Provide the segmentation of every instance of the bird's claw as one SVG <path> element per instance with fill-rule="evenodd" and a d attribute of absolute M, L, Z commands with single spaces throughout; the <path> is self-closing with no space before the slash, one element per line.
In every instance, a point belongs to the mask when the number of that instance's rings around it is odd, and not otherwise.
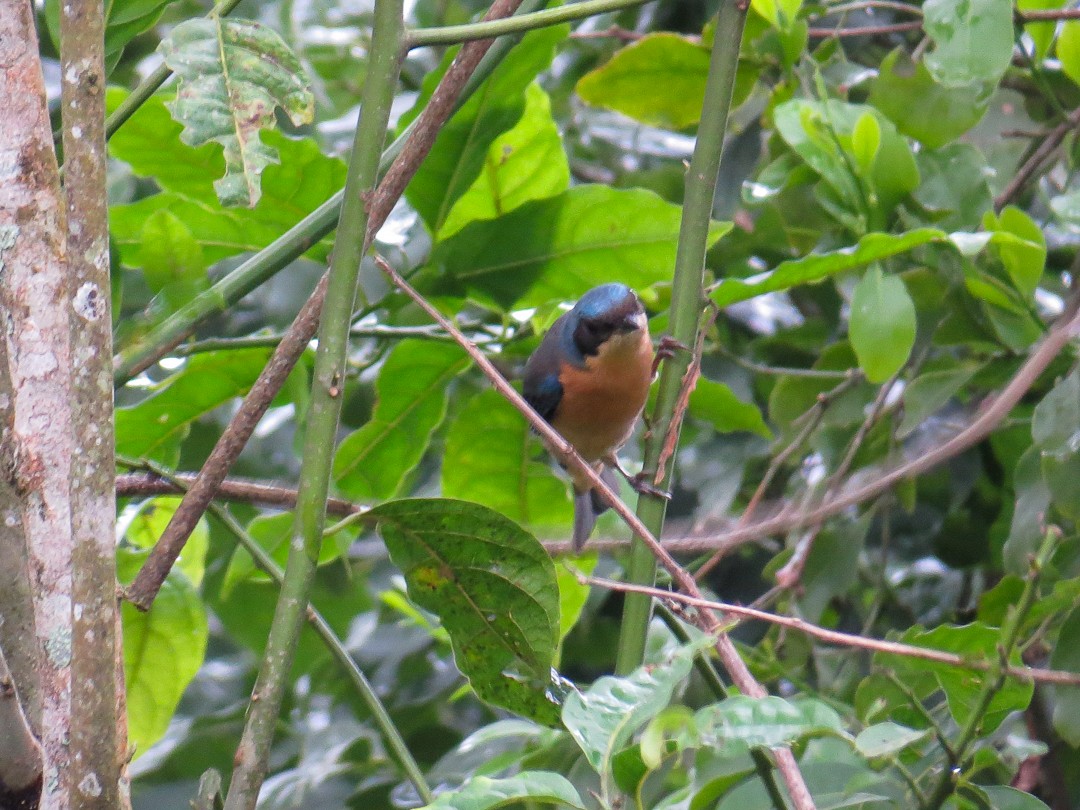
<path fill-rule="evenodd" d="M 673 358 L 677 350 L 682 350 L 687 352 L 691 352 L 690 348 L 680 341 L 669 335 L 663 335 L 659 341 L 655 353 L 652 368 L 652 375 L 655 376 L 662 361 Z"/>
<path fill-rule="evenodd" d="M 637 493 L 661 498 L 667 501 L 672 500 L 672 493 L 662 489 L 654 485 L 647 480 L 647 474 L 643 471 L 631 476 L 627 477 L 627 481 L 631 487 Z"/>

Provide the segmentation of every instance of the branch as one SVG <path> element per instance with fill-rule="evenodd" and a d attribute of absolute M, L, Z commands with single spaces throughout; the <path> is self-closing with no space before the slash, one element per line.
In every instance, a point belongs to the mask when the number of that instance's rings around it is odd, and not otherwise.
<path fill-rule="evenodd" d="M 0 161 L 6 166 L 0 188 L 0 309 L 4 314 L 4 365 L 0 370 L 11 393 L 0 448 L 0 467 L 18 495 L 16 511 L 9 516 L 21 524 L 33 590 L 38 687 L 41 699 L 40 738 L 47 775 L 41 800 L 45 806 L 66 806 L 71 793 L 70 723 L 71 561 L 71 530 L 68 476 L 72 457 L 69 324 L 65 246 L 65 217 L 31 2 L 0 2 L 0 102 L 4 115 L 0 130 Z"/>
<path fill-rule="evenodd" d="M 350 326 L 356 300 L 361 264 L 369 236 L 369 206 L 378 178 L 380 158 L 403 55 L 403 0 L 376 0 L 372 39 L 358 122 L 344 190 L 345 194 L 330 271 L 319 287 L 326 290 L 321 322 L 302 456 L 301 478 L 287 564 L 261 665 L 250 702 L 225 803 L 225 810 L 254 810 L 269 764 L 269 755 L 287 681 L 307 611 L 310 591 L 315 577 L 322 540 L 335 437 L 339 423 Z M 170 523 L 174 537 L 187 537 L 194 525 L 186 527 L 176 519 L 187 503 L 187 520 L 205 509 L 214 492 L 205 486 L 205 501 L 186 497 Z"/>
<path fill-rule="evenodd" d="M 617 592 L 642 594 L 657 599 L 760 621 L 801 632 L 829 644 L 900 656 L 916 658 L 978 672 L 993 672 L 998 665 L 998 661 L 983 661 L 934 649 L 895 642 L 868 638 L 858 635 L 829 630 L 796 617 L 787 617 L 748 607 L 694 597 L 660 588 L 637 585 L 589 576 L 578 577 L 584 584 L 593 585 Z M 1080 673 L 1057 670 L 1046 670 L 1027 667 L 1007 666 L 1002 669 L 1004 674 L 1019 681 L 1075 686 L 1080 686 Z M 724 626 L 726 631 L 732 630 L 737 622 Z"/>
<path fill-rule="evenodd" d="M 2 649 L 0 649 L 0 808 L 36 808 L 41 793 L 43 774 L 41 749 L 31 729 Z"/>
<path fill-rule="evenodd" d="M 326 296 L 327 278 L 325 274 L 281 340 L 268 363 L 213 449 L 191 489 L 174 515 L 126 595 L 140 609 L 147 609 L 178 556 L 187 538 L 271 402 L 315 334 L 321 309 Z M 449 68 L 420 116 L 414 121 L 405 144 L 376 191 L 366 202 L 369 212 L 365 251 L 429 150 L 439 130 L 456 108 L 470 78 L 491 46 L 491 41 L 477 41 L 464 46 Z M 507 14 L 523 0 L 498 0 L 487 16 Z"/>
<path fill-rule="evenodd" d="M 1043 136 L 1044 140 L 1032 153 L 1011 179 L 1005 188 L 994 200 L 995 211 L 999 213 L 1008 204 L 1012 201 L 1045 161 L 1057 148 L 1068 134 L 1080 125 L 1080 108 L 1077 108 L 1063 121 Z"/>
<path fill-rule="evenodd" d="M 436 45 L 447 45 L 516 33 L 520 33 L 565 22 L 572 21 L 607 12 L 620 10 L 640 5 L 651 0 L 584 0 L 576 3 L 526 14 L 520 14 L 509 18 L 459 25 L 417 29 L 410 31 L 407 36 L 407 49 Z"/>
<path fill-rule="evenodd" d="M 115 807 L 119 803 L 121 775 L 127 752 L 126 720 L 121 717 L 122 673 L 116 665 L 122 654 L 116 593 L 113 400 L 112 375 L 112 322 L 108 219 L 104 49 L 105 5 L 99 0 L 68 0 L 60 5 L 62 130 L 65 159 L 69 312 L 70 317 L 72 425 L 75 446 L 70 473 L 73 605 L 71 665 L 71 761 L 73 766 L 71 804 L 73 808 Z"/>

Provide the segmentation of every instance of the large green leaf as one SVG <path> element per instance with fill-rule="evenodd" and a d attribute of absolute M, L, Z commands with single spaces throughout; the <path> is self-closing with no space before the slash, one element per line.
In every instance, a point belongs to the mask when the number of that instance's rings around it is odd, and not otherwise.
<path fill-rule="evenodd" d="M 518 806 L 522 803 L 552 804 L 577 810 L 584 810 L 585 805 L 572 784 L 564 777 L 556 773 L 540 771 L 525 771 L 510 777 L 497 779 L 480 776 L 473 777 L 461 788 L 441 794 L 430 804 L 420 810 L 489 810 L 510 806 Z"/>
<path fill-rule="evenodd" d="M 204 607 L 196 589 L 180 569 L 174 569 L 165 580 L 149 611 L 143 612 L 126 602 L 121 603 L 124 656 L 124 674 L 127 693 L 128 734 L 138 756 L 164 735 L 182 694 L 203 663 L 208 637 L 208 625 Z M 119 579 L 126 583 L 133 579 L 146 555 L 120 550 L 117 561 Z"/>
<path fill-rule="evenodd" d="M 1031 217 L 1016 207 L 1008 206 L 996 217 L 992 210 L 986 213 L 983 224 L 987 232 L 993 234 L 991 244 L 1001 261 L 1014 285 L 1026 300 L 1032 298 L 1044 271 L 1047 253 L 1046 240 L 1041 228 Z"/>
<path fill-rule="evenodd" d="M 932 242 L 944 241 L 948 235 L 938 229 L 922 228 L 901 234 L 871 233 L 862 237 L 856 245 L 821 254 L 812 254 L 803 258 L 784 262 L 759 280 L 750 282 L 739 279 L 723 279 L 710 297 L 717 305 L 723 307 L 767 293 L 786 290 L 799 285 L 817 283 L 837 274 L 895 255 Z"/>
<path fill-rule="evenodd" d="M 878 265 L 873 265 L 856 286 L 852 296 L 849 333 L 853 349 L 868 380 L 874 383 L 883 382 L 902 368 L 907 361 L 915 341 L 917 322 L 914 304 L 902 280 L 895 276 L 885 276 Z"/>
<path fill-rule="evenodd" d="M 260 373 L 271 353 L 269 349 L 244 349 L 202 353 L 188 361 L 178 372 L 167 379 L 158 391 L 135 406 L 116 409 L 116 447 L 118 453 L 136 457 L 150 457 L 167 461 L 193 420 L 236 397 L 246 393 Z"/>
<path fill-rule="evenodd" d="M 491 145 L 499 135 L 510 129 L 521 117 L 526 106 L 525 89 L 550 65 L 556 45 L 568 34 L 568 26 L 562 25 L 536 30 L 527 35 L 500 64 L 479 89 L 440 130 L 431 151 L 410 182 L 406 194 L 408 200 L 420 214 L 433 232 L 439 232 L 456 202 L 472 185 L 485 165 Z M 440 69 L 426 77 L 421 94 L 411 111 L 402 118 L 401 127 L 411 121 L 428 101 L 452 54 L 448 54 Z"/>
<path fill-rule="evenodd" d="M 489 297 L 506 307 L 535 305 L 553 300 L 575 299 L 594 285 L 618 280 L 639 289 L 669 278 L 674 261 L 681 215 L 680 208 L 643 189 L 619 190 L 593 185 L 581 185 L 550 199 L 526 203 L 511 213 L 486 222 L 474 222 L 435 248 L 434 259 L 447 275 L 446 284 Z M 709 245 L 730 229 L 730 223 L 714 223 L 710 230 Z"/>
<path fill-rule="evenodd" d="M 449 634 L 458 666 L 480 698 L 550 726 L 558 722 L 558 707 L 553 693 L 552 664 L 559 631 L 559 595 L 553 562 L 541 544 L 521 527 L 494 511 L 480 505 L 449 499 L 412 499 L 387 502 L 369 512 L 386 544 L 391 557 L 405 576 L 412 601 L 439 616 Z"/>
<path fill-rule="evenodd" d="M 767 439 L 772 439 L 772 434 L 765 422 L 757 405 L 739 400 L 727 384 L 704 378 L 699 379 L 689 401 L 689 410 L 692 416 L 709 422 L 717 432 L 749 431 Z"/>
<path fill-rule="evenodd" d="M 566 699 L 562 714 L 563 723 L 584 753 L 589 765 L 600 774 L 603 782 L 610 783 L 612 757 L 622 748 L 637 729 L 667 706 L 676 687 L 690 672 L 694 655 L 701 644 L 677 647 L 663 663 L 644 665 L 625 677 L 606 676 L 598 680 L 584 692 L 573 692 Z"/>
<path fill-rule="evenodd" d="M 1080 687 L 1059 686 L 1055 690 L 1055 697 L 1053 713 L 1053 725 L 1062 738 L 1074 747 L 1080 746 Z M 1051 655 L 1050 664 L 1051 668 L 1080 673 L 1080 607 L 1073 607 L 1062 625 Z"/>
<path fill-rule="evenodd" d="M 163 209 L 155 212 L 145 221 L 141 237 L 141 253 L 143 260 L 143 276 L 152 292 L 163 294 L 173 309 L 178 308 L 209 286 L 206 264 L 201 246 L 184 223 L 169 211 Z"/>
<path fill-rule="evenodd" d="M 1032 427 L 1033 438 L 1041 453 L 1041 465 L 1044 479 L 1056 508 L 1074 521 L 1080 518 L 1080 371 L 1073 370 L 1069 375 L 1057 383 L 1035 409 Z"/>
<path fill-rule="evenodd" d="M 891 722 L 887 721 L 868 727 L 858 734 L 855 740 L 856 749 L 865 757 L 870 758 L 895 755 L 907 747 L 926 738 L 930 733 L 928 729 L 913 729 Z"/>
<path fill-rule="evenodd" d="M 522 415 L 497 392 L 489 390 L 477 394 L 465 406 L 448 429 L 442 465 L 442 491 L 445 496 L 473 501 L 493 508 L 512 520 L 527 526 L 566 528 L 572 520 L 572 503 L 565 483 L 556 474 L 547 460 L 536 460 L 538 445 Z"/>
<path fill-rule="evenodd" d="M 821 700 L 809 699 L 790 701 L 774 696 L 759 698 L 737 695 L 698 710 L 687 735 L 693 747 L 716 747 L 736 741 L 750 747 L 772 747 L 788 745 L 805 738 L 824 734 L 846 736 L 843 723 L 837 712 Z"/>
<path fill-rule="evenodd" d="M 261 178 L 262 196 L 254 209 L 222 208 L 215 198 L 211 180 L 213 172 L 201 173 L 205 148 L 194 149 L 179 142 L 178 128 L 155 135 L 154 119 L 143 121 L 138 136 L 122 141 L 122 146 L 113 150 L 115 155 L 129 162 L 137 174 L 151 176 L 169 190 L 131 203 L 110 208 L 110 233 L 125 266 L 143 267 L 142 238 L 145 223 L 159 211 L 167 211 L 181 221 L 201 246 L 205 262 L 212 263 L 240 253 L 255 252 L 274 241 L 342 187 L 346 170 L 343 161 L 323 155 L 314 140 L 292 140 L 272 131 L 263 135 L 282 157 L 282 164 L 269 166 Z M 317 261 L 327 258 L 332 243 L 325 239 L 309 248 L 305 255 Z M 160 101 L 148 105 L 165 113 Z"/>
<path fill-rule="evenodd" d="M 582 77 L 576 85 L 577 95 L 590 104 L 615 110 L 646 124 L 682 130 L 700 120 L 711 50 L 672 33 L 653 33 L 618 51 L 610 61 Z"/>
<path fill-rule="evenodd" d="M 915 138 L 930 148 L 943 146 L 969 130 L 980 121 L 988 108 L 992 94 L 992 86 L 987 83 L 974 83 L 964 86 L 947 86 L 937 82 L 922 62 L 913 62 L 904 49 L 898 47 L 882 61 L 869 102 L 888 117 L 904 135 Z"/>
<path fill-rule="evenodd" d="M 255 206 L 261 196 L 259 178 L 265 166 L 279 161 L 275 150 L 261 141 L 260 130 L 274 127 L 275 108 L 280 107 L 296 127 L 313 121 L 314 97 L 299 60 L 277 33 L 258 22 L 213 16 L 180 22 L 158 48 L 163 58 L 180 79 L 179 93 L 169 109 L 184 128 L 183 140 L 193 146 L 215 141 L 223 146 L 226 175 L 214 184 L 222 204 Z"/>
<path fill-rule="evenodd" d="M 493 219 L 530 201 L 554 196 L 566 190 L 569 184 L 569 166 L 558 129 L 551 115 L 550 99 L 535 81 L 525 91 L 525 109 L 514 127 L 497 137 L 490 145 L 479 175 L 472 184 L 455 202 L 438 233 L 439 240 L 448 238 L 472 221 Z"/>
<path fill-rule="evenodd" d="M 997 83 L 1008 68 L 1013 55 L 1013 5 L 997 0 L 969 0 L 959 3 L 954 0 L 928 0 L 923 6 L 923 28 L 936 47 L 926 56 L 926 65 L 940 84 L 953 87 L 969 85 L 973 82 Z"/>
<path fill-rule="evenodd" d="M 342 440 L 335 456 L 333 472 L 338 488 L 350 498 L 360 500 L 389 498 L 396 494 L 406 476 L 422 459 L 432 432 L 441 423 L 446 411 L 447 387 L 450 381 L 467 369 L 471 361 L 461 349 L 451 344 L 439 344 L 418 340 L 407 340 L 400 343 L 392 350 L 382 368 L 376 385 L 378 401 L 369 422 Z"/>

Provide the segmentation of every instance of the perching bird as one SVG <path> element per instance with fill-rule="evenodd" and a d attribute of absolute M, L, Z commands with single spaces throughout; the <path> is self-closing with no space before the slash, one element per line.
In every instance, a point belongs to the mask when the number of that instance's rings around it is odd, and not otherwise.
<path fill-rule="evenodd" d="M 615 483 L 609 467 L 622 470 L 615 455 L 629 438 L 645 405 L 654 370 L 653 352 L 644 309 L 636 294 L 624 284 L 610 283 L 589 290 L 571 310 L 557 319 L 527 362 L 524 374 L 524 397 L 609 483 Z M 575 491 L 574 548 L 580 550 L 593 530 L 598 514 L 609 508 L 585 478 L 570 472 Z"/>

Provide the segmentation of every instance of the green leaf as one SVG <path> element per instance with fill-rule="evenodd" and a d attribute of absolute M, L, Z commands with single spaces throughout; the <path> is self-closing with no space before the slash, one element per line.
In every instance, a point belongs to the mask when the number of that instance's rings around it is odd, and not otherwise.
<path fill-rule="evenodd" d="M 619 281 L 639 290 L 669 278 L 677 244 L 682 209 L 643 189 L 619 190 L 597 185 L 581 185 L 550 199 L 526 203 L 512 212 L 491 221 L 472 223 L 435 248 L 434 259 L 453 286 L 490 297 L 506 308 L 532 306 L 554 300 L 572 300 L 599 283 Z M 709 237 L 710 246 L 731 228 L 730 223 L 713 223 Z"/>
<path fill-rule="evenodd" d="M 540 771 L 526 771 L 507 778 L 495 779 L 482 776 L 474 776 L 461 788 L 441 794 L 430 804 L 420 810 L 488 810 L 509 806 L 517 806 L 523 802 L 550 804 L 585 810 L 585 805 L 572 784 L 564 777 L 556 773 Z"/>
<path fill-rule="evenodd" d="M 996 810 L 1049 810 L 1048 806 L 1042 801 L 1031 794 L 1006 785 L 979 785 L 980 789 L 985 795 L 988 801 L 988 806 Z"/>
<path fill-rule="evenodd" d="M 700 643 L 677 647 L 664 663 L 643 665 L 626 677 L 605 676 L 599 679 L 585 692 L 572 692 L 566 699 L 562 713 L 563 723 L 583 752 L 590 766 L 606 781 L 610 779 L 611 761 L 616 752 L 622 748 L 637 729 L 667 706 L 677 685 L 689 675 L 694 656 Z"/>
<path fill-rule="evenodd" d="M 580 618 L 591 590 L 590 586 L 579 581 L 577 571 L 587 576 L 592 574 L 598 561 L 598 553 L 589 551 L 579 555 L 574 561 L 562 560 L 556 567 L 560 598 L 560 623 L 559 634 L 560 640 L 564 639 Z"/>
<path fill-rule="evenodd" d="M 923 150 L 916 156 L 922 182 L 912 194 L 916 201 L 935 215 L 935 223 L 944 230 L 976 230 L 980 225 L 984 212 L 992 207 L 993 202 L 988 182 L 991 172 L 985 156 L 977 149 L 969 144 L 955 143 L 933 150 Z"/>
<path fill-rule="evenodd" d="M 852 345 L 860 365 L 871 383 L 881 383 L 901 369 L 906 362 L 914 345 L 917 325 L 915 307 L 902 280 L 895 276 L 885 276 L 876 264 L 864 276 L 853 291 L 849 332 Z"/>
<path fill-rule="evenodd" d="M 960 4 L 952 0 L 928 0 L 923 6 L 923 28 L 936 47 L 925 57 L 926 64 L 934 78 L 943 85 L 954 87 L 968 85 L 974 82 L 998 83 L 1011 62 L 1013 50 L 1013 24 L 1011 4 L 993 0 L 969 0 Z"/>
<path fill-rule="evenodd" d="M 903 391 L 904 411 L 900 425 L 897 429 L 897 438 L 902 439 L 908 436 L 926 420 L 944 406 L 980 369 L 981 365 L 966 363 L 949 368 L 923 373 L 911 382 Z"/>
<path fill-rule="evenodd" d="M 801 699 L 793 702 L 774 696 L 759 698 L 737 695 L 698 710 L 688 732 L 692 747 L 718 748 L 736 741 L 750 747 L 775 747 L 789 745 L 805 738 L 826 735 L 847 737 L 841 717 L 824 702 L 816 699 Z"/>
<path fill-rule="evenodd" d="M 549 725 L 558 722 L 558 706 L 553 702 L 552 665 L 559 630 L 559 597 L 553 562 L 541 544 L 518 525 L 484 506 L 448 499 L 412 499 L 387 502 L 370 511 L 394 563 L 403 571 L 412 601 L 439 616 L 450 637 L 458 667 L 481 699 Z"/>
<path fill-rule="evenodd" d="M 110 73 L 120 58 L 125 47 L 131 40 L 155 26 L 166 8 L 173 0 L 113 0 L 105 5 L 106 13 L 106 25 L 104 35 L 104 50 L 106 73 Z M 57 51 L 60 52 L 60 0 L 46 0 L 44 14 L 47 28 Z"/>
<path fill-rule="evenodd" d="M 916 730 L 891 722 L 887 721 L 867 728 L 858 734 L 855 740 L 855 748 L 865 757 L 870 758 L 895 755 L 907 747 L 929 736 L 929 729 Z"/>
<path fill-rule="evenodd" d="M 874 165 L 879 149 L 881 141 L 881 128 L 874 114 L 868 111 L 862 113 L 857 120 L 852 132 L 852 150 L 859 166 L 863 172 L 869 173 Z"/>
<path fill-rule="evenodd" d="M 496 138 L 490 145 L 480 174 L 469 188 L 455 202 L 438 233 L 438 240 L 446 239 L 472 221 L 493 219 L 530 201 L 555 196 L 569 187 L 569 166 L 557 126 L 551 115 L 550 99 L 535 81 L 526 88 L 524 112 L 514 127 Z"/>
<path fill-rule="evenodd" d="M 546 460 L 537 460 L 538 445 L 522 415 L 496 391 L 486 390 L 472 397 L 448 429 L 442 467 L 442 493 L 447 497 L 473 501 L 495 509 L 510 519 L 527 526 L 564 529 L 572 522 L 572 503 L 565 483 Z"/>
<path fill-rule="evenodd" d="M 576 85 L 576 92 L 587 103 L 617 111 L 645 124 L 673 129 L 684 129 L 700 121 L 711 50 L 672 33 L 653 33 L 620 50 L 604 65 L 584 75 Z"/>
<path fill-rule="evenodd" d="M 380 372 L 376 387 L 378 400 L 369 422 L 345 438 L 335 454 L 333 472 L 337 487 L 350 498 L 357 500 L 386 499 L 397 493 L 407 475 L 422 459 L 432 432 L 443 420 L 446 411 L 448 383 L 469 367 L 471 361 L 460 348 L 452 344 L 439 344 L 421 340 L 403 340 L 391 351 Z"/>
<path fill-rule="evenodd" d="M 1074 20 L 1065 20 L 1062 25 L 1057 41 L 1056 52 L 1061 62 L 1062 70 L 1074 83 L 1080 84 L 1080 21 Z"/>
<path fill-rule="evenodd" d="M 794 21 L 802 4 L 801 0 L 751 0 L 751 7 L 775 28 L 785 29 Z"/>
<path fill-rule="evenodd" d="M 1080 747 L 1080 687 L 1070 686 L 1057 686 L 1055 690 L 1055 697 L 1052 721 L 1055 729 L 1068 744 L 1074 747 Z M 1074 607 L 1069 613 L 1061 627 L 1057 641 L 1052 650 L 1050 660 L 1050 668 L 1080 673 L 1080 607 Z"/>
<path fill-rule="evenodd" d="M 992 244 L 1017 290 L 1028 300 L 1032 298 L 1044 271 L 1047 252 L 1045 237 L 1040 226 L 1028 215 L 1014 206 L 1007 206 L 998 217 L 991 210 L 986 213 L 983 224 L 985 229 L 993 234 Z"/>
<path fill-rule="evenodd" d="M 1058 21 L 1044 21 L 1032 22 L 1024 24 L 1024 32 L 1030 36 L 1034 45 L 1034 62 L 1041 64 L 1049 53 L 1054 37 Z M 1059 9 L 1066 5 L 1067 0 L 1017 0 L 1017 9 L 1021 12 Z"/>
<path fill-rule="evenodd" d="M 178 372 L 167 379 L 156 393 L 134 406 L 116 409 L 116 448 L 118 453 L 130 456 L 168 460 L 178 443 L 186 434 L 190 423 L 204 414 L 236 397 L 246 394 L 271 355 L 270 349 L 241 349 L 202 353 L 188 361 Z"/>
<path fill-rule="evenodd" d="M 989 106 L 994 88 L 991 83 L 979 82 L 957 86 L 945 85 L 936 81 L 922 61 L 914 62 L 903 48 L 896 48 L 882 62 L 870 96 L 870 103 L 890 119 L 904 135 L 917 139 L 930 148 L 942 147 L 969 130 L 981 120 Z"/>
<path fill-rule="evenodd" d="M 989 673 L 970 670 L 922 659 L 878 653 L 875 657 L 875 664 L 891 667 L 902 680 L 919 678 L 931 673 L 945 693 L 951 715 L 960 726 L 966 723 L 979 702 L 979 696 L 985 683 L 994 676 Z M 970 660 L 988 662 L 998 657 L 1001 630 L 977 622 L 962 626 L 942 625 L 927 631 L 916 625 L 896 639 L 904 643 L 949 652 Z M 995 730 L 1010 712 L 1026 709 L 1032 694 L 1032 684 L 1009 678 L 994 694 L 980 721 L 980 733 L 986 735 Z M 1018 650 L 1014 650 L 1009 660 L 1010 665 L 1023 666 Z"/>
<path fill-rule="evenodd" d="M 177 216 L 166 210 L 160 210 L 153 213 L 145 222 L 141 236 L 141 251 L 144 277 L 152 292 L 165 294 L 174 309 L 180 307 L 208 285 L 207 266 L 203 256 L 202 248 L 186 225 Z"/>
<path fill-rule="evenodd" d="M 174 569 L 165 580 L 149 611 L 141 612 L 127 602 L 121 603 L 125 681 L 127 693 L 128 735 L 138 757 L 164 735 L 182 694 L 202 664 L 205 656 L 208 634 L 207 617 L 197 590 L 180 570 Z M 118 575 L 125 584 L 133 579 L 145 555 L 126 552 L 122 548 L 118 554 Z"/>
<path fill-rule="evenodd" d="M 1035 408 L 1032 425 L 1032 436 L 1041 453 L 1041 465 L 1043 476 L 1053 502 L 1058 509 L 1071 519 L 1080 519 L 1080 371 L 1075 370 L 1056 384 Z"/>
<path fill-rule="evenodd" d="M 860 267 L 875 261 L 905 252 L 922 245 L 945 240 L 948 235 L 937 229 L 923 228 L 901 234 L 871 233 L 862 237 L 856 245 L 827 253 L 810 255 L 800 259 L 783 262 L 761 280 L 749 282 L 738 279 L 723 279 L 710 297 L 718 306 L 723 307 L 767 293 L 787 290 L 800 285 L 817 283 L 839 273 Z"/>
<path fill-rule="evenodd" d="M 120 148 L 114 143 L 129 127 L 122 128 L 109 146 L 115 156 L 130 162 L 135 173 L 152 177 L 166 188 L 176 189 L 110 208 L 110 232 L 126 267 L 143 267 L 142 238 L 144 223 L 158 211 L 167 210 L 183 223 L 201 246 L 206 263 L 212 263 L 239 253 L 258 251 L 279 237 L 343 186 L 346 166 L 340 160 L 323 156 L 314 140 L 293 140 L 271 131 L 263 136 L 281 155 L 282 165 L 270 165 L 262 176 L 262 197 L 254 209 L 223 209 L 216 200 L 211 180 L 216 171 L 200 168 L 205 147 L 195 150 L 179 142 L 179 127 L 154 133 L 155 118 L 140 121 L 139 137 L 123 141 Z M 319 262 L 327 257 L 333 241 L 325 239 L 312 246 L 304 255 Z M 143 108 L 158 109 L 167 116 L 160 100 L 148 102 Z M 158 166 L 157 160 L 172 167 Z"/>
<path fill-rule="evenodd" d="M 1029 560 L 1036 551 L 1042 539 L 1046 513 L 1050 505 L 1051 493 L 1041 471 L 1041 453 L 1038 447 L 1030 447 L 1017 462 L 1013 478 L 1013 482 L 1016 498 L 1008 537 L 1002 549 L 1003 562 L 1006 571 L 1021 577 L 1029 573 Z"/>
<path fill-rule="evenodd" d="M 511 129 L 520 119 L 526 107 L 526 89 L 538 75 L 550 66 L 556 46 L 568 35 L 569 26 L 559 25 L 534 31 L 525 36 L 477 91 L 440 130 L 431 151 L 410 182 L 406 192 L 407 200 L 420 214 L 433 233 L 440 233 L 456 201 L 473 185 L 483 169 L 493 143 L 499 135 Z M 399 126 L 403 127 L 414 119 L 425 105 L 449 63 L 452 53 L 447 56 L 439 70 L 427 76 L 416 104 L 402 119 Z"/>
<path fill-rule="evenodd" d="M 151 499 L 140 504 L 137 512 L 127 521 L 121 516 L 121 525 L 127 524 L 123 535 L 127 542 L 141 549 L 150 549 L 157 543 L 181 501 L 180 496 L 164 496 Z M 210 532 L 206 517 L 201 517 L 187 539 L 174 567 L 183 573 L 191 583 L 197 587 L 202 583 L 209 544 Z"/>
<path fill-rule="evenodd" d="M 710 423 L 717 432 L 749 431 L 769 440 L 773 434 L 765 423 L 760 410 L 756 405 L 739 400 L 726 384 L 701 377 L 689 399 L 689 410 L 692 416 Z"/>
<path fill-rule="evenodd" d="M 223 205 L 255 205 L 260 198 L 260 175 L 266 166 L 279 160 L 273 148 L 260 141 L 260 130 L 274 127 L 274 109 L 279 106 L 296 127 L 313 121 L 314 97 L 299 60 L 276 32 L 254 21 L 213 16 L 180 22 L 158 48 L 165 62 L 181 79 L 177 98 L 169 106 L 174 118 L 185 126 L 183 141 L 195 146 L 214 141 L 223 145 L 226 174 L 214 186 Z"/>

